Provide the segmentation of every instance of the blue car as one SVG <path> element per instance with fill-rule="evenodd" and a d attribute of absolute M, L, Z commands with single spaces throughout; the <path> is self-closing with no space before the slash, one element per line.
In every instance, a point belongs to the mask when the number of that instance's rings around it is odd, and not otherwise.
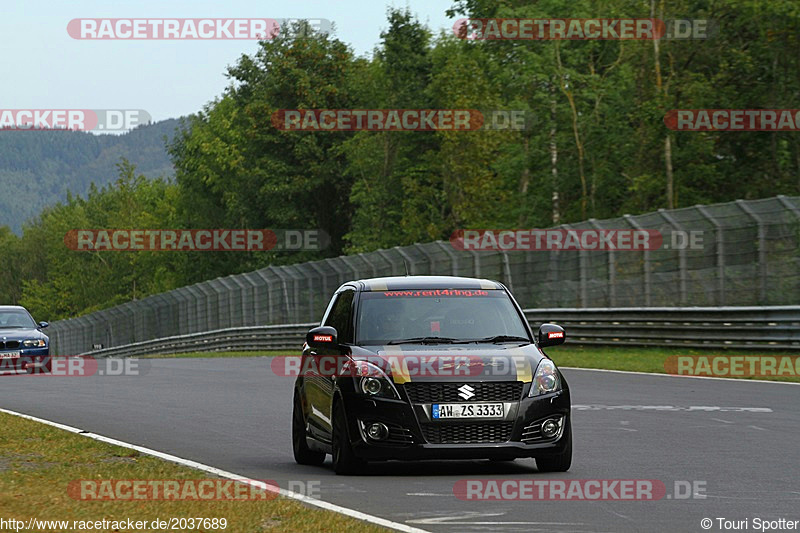
<path fill-rule="evenodd" d="M 37 369 L 41 372 L 50 372 L 52 367 L 49 355 L 49 337 L 40 330 L 48 326 L 48 322 L 36 322 L 25 308 L 20 306 L 0 306 L 0 373 L 15 373 L 19 370 L 24 370 L 28 373 L 34 373 Z"/>

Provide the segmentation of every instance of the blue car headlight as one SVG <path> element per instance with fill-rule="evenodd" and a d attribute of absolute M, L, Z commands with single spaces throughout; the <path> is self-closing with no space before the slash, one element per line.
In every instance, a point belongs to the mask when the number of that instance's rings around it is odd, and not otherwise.
<path fill-rule="evenodd" d="M 541 360 L 537 368 L 532 382 L 530 391 L 528 396 L 532 397 L 557 391 L 561 389 L 560 379 L 555 364 L 549 359 L 546 358 Z"/>
<path fill-rule="evenodd" d="M 44 339 L 34 339 L 32 340 L 24 340 L 22 344 L 23 344 L 23 347 L 28 348 L 45 347 L 46 343 Z"/>

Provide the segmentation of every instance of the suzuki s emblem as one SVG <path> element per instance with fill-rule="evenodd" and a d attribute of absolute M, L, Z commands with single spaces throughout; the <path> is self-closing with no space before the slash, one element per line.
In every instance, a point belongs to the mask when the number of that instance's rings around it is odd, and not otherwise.
<path fill-rule="evenodd" d="M 459 396 L 466 400 L 468 400 L 475 396 L 474 388 L 466 384 L 465 384 L 458 389 L 459 393 L 458 392 Z"/>

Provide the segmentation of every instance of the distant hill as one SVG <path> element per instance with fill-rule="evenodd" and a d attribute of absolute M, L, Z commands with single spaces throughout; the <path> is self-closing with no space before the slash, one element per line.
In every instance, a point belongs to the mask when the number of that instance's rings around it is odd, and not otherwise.
<path fill-rule="evenodd" d="M 116 165 L 123 156 L 136 166 L 137 172 L 149 177 L 172 176 L 174 171 L 166 150 L 164 138 L 172 139 L 179 124 L 175 118 L 139 127 L 123 135 L 95 135 L 90 133 L 67 131 L 38 131 L 34 132 L 0 131 L 0 227 L 7 225 L 17 234 L 21 233 L 22 223 L 38 214 L 43 207 L 66 199 L 68 190 L 77 195 L 84 195 L 92 182 L 102 187 L 118 177 Z"/>

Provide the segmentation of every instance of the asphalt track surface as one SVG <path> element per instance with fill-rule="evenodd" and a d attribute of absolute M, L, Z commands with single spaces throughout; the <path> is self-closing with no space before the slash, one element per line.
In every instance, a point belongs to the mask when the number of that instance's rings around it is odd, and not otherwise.
<path fill-rule="evenodd" d="M 571 470 L 564 474 L 539 474 L 532 459 L 506 463 L 483 461 L 388 463 L 373 465 L 368 476 L 338 477 L 330 470 L 330 457 L 323 467 L 302 467 L 293 462 L 289 432 L 293 378 L 275 376 L 266 357 L 249 358 L 149 360 L 145 375 L 80 377 L 0 376 L 0 406 L 192 460 L 257 479 L 275 480 L 284 489 L 294 480 L 319 482 L 317 498 L 432 532 L 514 532 L 721 531 L 717 518 L 745 520 L 752 532 L 755 518 L 800 520 L 800 386 L 565 369 L 573 399 L 574 460 Z M 462 501 L 453 495 L 454 484 L 461 479 L 655 479 L 664 482 L 668 497 L 655 501 Z M 678 499 L 674 482 L 695 482 L 705 498 Z M 714 520 L 711 529 L 700 528 L 703 517 Z"/>

